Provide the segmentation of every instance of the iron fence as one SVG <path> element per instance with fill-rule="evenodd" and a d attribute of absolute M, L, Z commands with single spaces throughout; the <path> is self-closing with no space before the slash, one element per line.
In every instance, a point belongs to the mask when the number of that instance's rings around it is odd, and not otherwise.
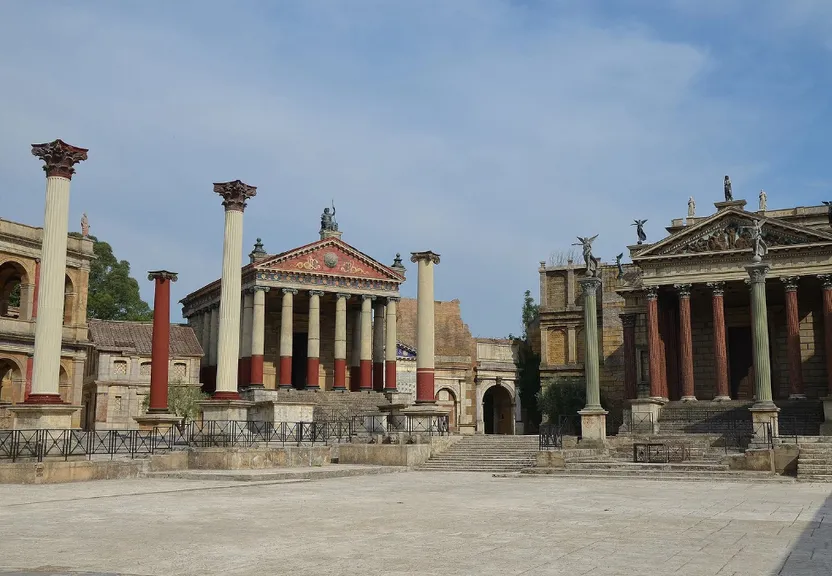
<path fill-rule="evenodd" d="M 370 434 L 389 434 L 400 432 L 416 435 L 441 436 L 449 433 L 448 419 L 447 415 L 427 416 L 373 416 L 355 417 L 349 420 L 310 422 L 211 421 L 198 422 L 194 421 L 170 427 L 158 427 L 148 430 L 107 430 L 97 431 L 41 429 L 21 430 L 0 430 L 0 460 L 16 461 L 21 459 L 42 461 L 46 458 L 57 458 L 110 456 L 123 455 L 131 458 L 193 447 L 249 447 L 256 444 L 303 445 L 326 444 L 347 441 Z"/>
<path fill-rule="evenodd" d="M 563 446 L 563 436 L 561 428 L 556 424 L 541 424 L 539 428 L 539 450 L 561 449 Z"/>
<path fill-rule="evenodd" d="M 661 463 L 684 462 L 691 459 L 690 447 L 686 443 L 680 442 L 633 443 L 633 462 L 640 463 Z"/>

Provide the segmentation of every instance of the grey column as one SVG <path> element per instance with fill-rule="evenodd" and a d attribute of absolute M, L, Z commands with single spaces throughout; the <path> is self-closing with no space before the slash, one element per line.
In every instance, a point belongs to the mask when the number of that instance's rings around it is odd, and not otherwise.
<path fill-rule="evenodd" d="M 601 410 L 599 375 L 599 360 L 597 314 L 596 293 L 601 284 L 601 280 L 593 277 L 579 279 L 583 294 L 585 349 L 585 355 L 584 370 L 586 382 L 586 392 L 587 402 L 585 410 Z"/>
<path fill-rule="evenodd" d="M 773 406 L 771 384 L 771 375 L 770 362 L 765 279 L 770 266 L 764 263 L 756 263 L 746 266 L 750 279 L 753 334 L 756 407 L 765 406 Z"/>

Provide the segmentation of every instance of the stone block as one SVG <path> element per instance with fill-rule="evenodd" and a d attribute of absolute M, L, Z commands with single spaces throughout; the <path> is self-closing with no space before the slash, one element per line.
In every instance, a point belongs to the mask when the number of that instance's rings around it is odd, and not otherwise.
<path fill-rule="evenodd" d="M 82 407 L 66 404 L 17 404 L 7 408 L 14 416 L 13 429 L 71 429 L 73 418 Z"/>
<path fill-rule="evenodd" d="M 543 468 L 565 468 L 565 460 L 563 452 L 559 450 L 548 451 L 544 450 L 538 452 L 536 458 L 536 467 Z"/>
<path fill-rule="evenodd" d="M 581 444 L 586 446 L 603 445 L 606 443 L 606 416 L 608 412 L 604 410 L 589 410 L 585 409 L 578 412 L 581 417 Z"/>
<path fill-rule="evenodd" d="M 252 402 L 237 400 L 207 400 L 199 403 L 203 413 L 203 420 L 208 421 L 249 421 L 248 412 L 253 405 Z"/>

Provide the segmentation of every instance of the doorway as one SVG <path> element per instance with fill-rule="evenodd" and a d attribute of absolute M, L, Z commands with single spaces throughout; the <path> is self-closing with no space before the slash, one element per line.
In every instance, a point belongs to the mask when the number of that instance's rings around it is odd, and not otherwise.
<path fill-rule="evenodd" d="M 307 382 L 308 333 L 294 333 L 292 345 L 292 385 L 294 389 L 302 390 L 306 388 Z"/>
<path fill-rule="evenodd" d="M 483 412 L 484 432 L 487 434 L 513 434 L 512 426 L 514 416 L 512 410 L 511 394 L 507 389 L 500 385 L 495 385 L 488 389 L 483 396 Z"/>
<path fill-rule="evenodd" d="M 730 395 L 732 399 L 753 399 L 753 351 L 751 327 L 745 326 L 743 327 L 728 327 L 727 332 L 727 340 L 730 389 Z"/>

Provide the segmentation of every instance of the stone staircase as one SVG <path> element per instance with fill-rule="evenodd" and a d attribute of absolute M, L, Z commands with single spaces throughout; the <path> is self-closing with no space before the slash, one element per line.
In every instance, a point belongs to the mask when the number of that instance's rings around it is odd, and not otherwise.
<path fill-rule="evenodd" d="M 609 459 L 605 460 L 576 462 L 567 461 L 563 469 L 536 468 L 523 470 L 524 474 L 536 474 L 561 477 L 578 478 L 590 478 L 701 481 L 763 482 L 774 482 L 791 483 L 794 479 L 764 472 L 754 472 L 730 470 L 727 464 L 712 462 L 658 463 L 636 463 L 619 460 Z"/>
<path fill-rule="evenodd" d="M 817 436 L 815 437 L 802 437 L 798 439 L 799 454 L 797 468 L 797 480 L 807 482 L 832 482 L 832 437 Z"/>
<path fill-rule="evenodd" d="M 465 437 L 444 452 L 431 458 L 426 462 L 414 469 L 429 471 L 514 472 L 535 466 L 539 443 L 538 436 L 477 435 Z"/>

